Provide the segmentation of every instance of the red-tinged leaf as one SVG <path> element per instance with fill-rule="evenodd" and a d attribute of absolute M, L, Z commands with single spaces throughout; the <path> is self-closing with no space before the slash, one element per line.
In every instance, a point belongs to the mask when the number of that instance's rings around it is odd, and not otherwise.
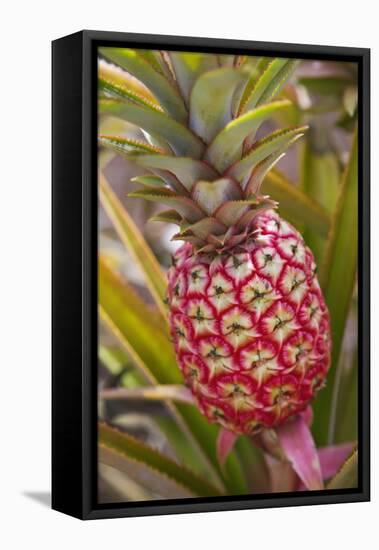
<path fill-rule="evenodd" d="M 309 427 L 312 425 L 313 419 L 313 410 L 311 406 L 307 406 L 307 408 L 303 411 L 300 414 L 300 415 Z"/>
<path fill-rule="evenodd" d="M 219 431 L 217 441 L 217 455 L 220 465 L 223 466 L 236 441 L 239 436 L 235 433 L 230 431 L 222 427 Z"/>
<path fill-rule="evenodd" d="M 339 470 L 343 464 L 351 454 L 357 443 L 351 442 L 326 447 L 318 449 L 318 454 L 320 462 L 323 480 L 329 479 L 335 475 Z"/>
<path fill-rule="evenodd" d="M 323 485 L 320 462 L 312 435 L 306 421 L 299 415 L 276 429 L 277 435 L 284 453 L 295 471 L 308 490 L 319 490 L 323 489 Z"/>
<path fill-rule="evenodd" d="M 318 449 L 318 453 L 321 469 L 323 480 L 327 480 L 335 476 L 349 456 L 350 456 L 355 446 L 355 442 L 349 442 L 338 445 L 325 447 Z M 301 483 L 298 487 L 298 491 L 306 490 L 305 485 Z"/>

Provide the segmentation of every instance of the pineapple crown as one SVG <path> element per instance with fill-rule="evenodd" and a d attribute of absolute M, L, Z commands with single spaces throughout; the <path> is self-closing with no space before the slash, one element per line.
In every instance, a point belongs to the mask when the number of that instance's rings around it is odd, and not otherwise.
<path fill-rule="evenodd" d="M 151 219 L 177 224 L 180 230 L 172 239 L 190 242 L 199 253 L 221 252 L 245 243 L 249 239 L 256 237 L 255 218 L 264 210 L 277 207 L 277 203 L 267 196 L 259 194 L 265 176 L 284 154 L 287 148 L 303 135 L 306 127 L 288 127 L 256 139 L 258 129 L 264 121 L 288 108 L 290 102 L 286 100 L 275 100 L 294 70 L 297 60 L 277 58 L 258 58 L 243 56 L 127 49 L 128 48 L 100 48 L 101 55 L 111 63 L 102 59 L 99 64 L 99 112 L 125 120 L 142 129 L 146 142 L 121 136 L 99 135 L 100 144 L 132 160 L 150 172 L 146 174 L 132 179 L 144 187 L 128 195 L 165 204 L 170 208 Z"/>

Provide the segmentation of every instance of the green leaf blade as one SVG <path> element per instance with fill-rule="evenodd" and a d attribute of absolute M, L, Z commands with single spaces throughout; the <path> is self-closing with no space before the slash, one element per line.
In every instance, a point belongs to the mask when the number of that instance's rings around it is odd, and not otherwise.
<path fill-rule="evenodd" d="M 331 326 L 333 347 L 332 352 L 332 365 L 328 375 L 326 387 L 320 393 L 315 401 L 314 408 L 317 421 L 314 427 L 317 440 L 319 444 L 332 443 L 328 434 L 333 393 L 333 388 L 335 383 L 342 342 L 356 277 L 358 249 L 358 143 L 356 134 L 354 138 L 349 161 L 345 170 L 325 250 L 324 262 L 320 270 L 320 283 L 324 290 L 325 297 L 331 317 Z"/>
<path fill-rule="evenodd" d="M 241 150 L 244 139 L 250 134 L 255 132 L 261 123 L 275 113 L 282 109 L 286 109 L 290 104 L 288 100 L 283 100 L 264 105 L 257 108 L 244 114 L 230 122 L 215 138 L 209 146 L 204 157 L 222 173 L 237 157 Z"/>
<path fill-rule="evenodd" d="M 177 194 L 169 189 L 165 188 L 145 187 L 147 188 L 132 192 L 128 194 L 129 197 L 140 198 L 154 202 L 157 202 L 174 208 L 180 215 L 191 223 L 195 223 L 204 217 L 204 213 L 202 211 L 195 203 L 192 199 Z"/>
<path fill-rule="evenodd" d="M 249 96 L 241 107 L 241 112 L 247 112 L 271 98 L 274 94 L 275 87 L 279 86 L 281 70 L 287 66 L 290 60 L 278 58 L 271 61 L 265 68 L 265 69 L 255 83 L 255 84 L 251 91 Z"/>
<path fill-rule="evenodd" d="M 219 67 L 217 56 L 213 55 L 197 53 L 181 52 L 169 52 L 170 59 L 174 70 L 179 87 L 187 103 L 189 102 L 190 94 L 193 86 L 198 77 L 204 72 L 215 69 Z"/>
<path fill-rule="evenodd" d="M 241 81 L 242 75 L 237 70 L 229 68 L 223 68 L 207 72 L 198 78 L 192 90 L 190 98 L 190 114 L 189 123 L 194 132 L 202 138 L 207 144 L 211 141 L 217 133 L 221 131 L 232 118 L 232 103 L 237 84 Z"/>
<path fill-rule="evenodd" d="M 334 153 L 328 151 L 318 152 L 314 145 L 311 132 L 305 139 L 302 162 L 301 188 L 309 197 L 319 203 L 330 216 L 333 213 L 338 194 L 340 178 L 340 171 L 338 161 Z M 316 264 L 320 266 L 323 256 L 325 243 L 325 239 L 321 236 L 308 228 L 304 231 L 303 236 L 306 243 L 310 248 L 315 256 Z"/>
<path fill-rule="evenodd" d="M 204 144 L 186 127 L 162 112 L 139 105 L 119 100 L 99 98 L 99 113 L 106 115 L 120 118 L 140 127 L 153 135 L 157 134 L 169 143 L 175 153 L 179 156 L 189 156 L 195 158 L 200 158 L 204 149 Z"/>
<path fill-rule="evenodd" d="M 151 91 L 168 113 L 174 117 L 178 121 L 185 122 L 187 115 L 187 111 L 183 100 L 178 92 L 165 76 L 159 72 L 142 56 L 135 50 L 126 48 L 117 48 L 101 47 L 100 51 L 105 57 L 118 65 L 144 83 Z"/>
<path fill-rule="evenodd" d="M 184 157 L 177 157 L 162 155 L 148 155 L 143 158 L 139 158 L 137 162 L 142 166 L 151 169 L 166 170 L 175 176 L 189 193 L 197 180 L 204 179 L 213 179 L 217 176 L 217 172 L 204 162 Z"/>
<path fill-rule="evenodd" d="M 175 462 L 154 449 L 130 436 L 100 422 L 99 427 L 100 461 L 112 466 L 122 468 L 128 475 L 134 465 L 133 473 L 138 475 L 138 480 L 148 489 L 161 494 L 162 488 L 168 498 L 177 498 L 177 492 L 182 492 L 186 496 L 220 496 L 220 491 L 205 479 L 201 478 L 186 467 Z M 134 467 L 139 464 L 139 468 Z"/>
<path fill-rule="evenodd" d="M 339 489 L 356 488 L 358 485 L 358 452 L 356 449 L 352 454 L 346 461 L 343 465 L 340 470 L 328 484 L 327 489 Z"/>
<path fill-rule="evenodd" d="M 262 188 L 263 193 L 270 195 L 270 197 L 279 202 L 279 211 L 282 216 L 297 227 L 305 225 L 321 235 L 326 236 L 330 226 L 330 218 L 325 210 L 317 203 L 311 199 L 290 181 L 286 179 L 282 173 L 277 170 L 272 170 L 266 177 L 263 183 Z"/>
<path fill-rule="evenodd" d="M 294 141 L 304 135 L 304 133 L 307 129 L 307 125 L 302 127 L 288 128 L 274 132 L 255 143 L 251 150 L 239 161 L 237 162 L 228 169 L 227 174 L 230 175 L 239 181 L 244 181 L 246 177 L 248 177 L 257 164 L 265 160 L 272 155 L 278 153 L 282 154 Z"/>
<path fill-rule="evenodd" d="M 115 152 L 117 154 L 130 158 L 138 157 L 140 155 L 158 154 L 162 152 L 159 148 L 144 142 L 128 138 L 117 136 L 113 136 L 100 134 L 98 137 L 98 141 L 100 145 Z"/>
<path fill-rule="evenodd" d="M 99 176 L 99 190 L 101 202 L 112 222 L 121 240 L 132 254 L 135 260 L 141 268 L 147 285 L 164 319 L 167 315 L 165 303 L 167 284 L 166 280 L 161 268 L 154 255 L 135 224 L 122 205 L 101 173 Z"/>
<path fill-rule="evenodd" d="M 175 364 L 175 360 L 167 329 L 162 321 L 161 329 L 157 330 L 157 323 L 153 321 L 152 310 L 140 299 L 127 282 L 111 269 L 107 262 L 100 256 L 99 263 L 99 306 L 112 321 L 120 334 L 124 336 L 128 350 L 132 349 L 134 358 L 138 357 L 138 364 L 148 365 L 150 370 L 146 374 L 152 374 L 154 379 L 160 379 L 168 383 L 182 383 L 182 378 Z"/>

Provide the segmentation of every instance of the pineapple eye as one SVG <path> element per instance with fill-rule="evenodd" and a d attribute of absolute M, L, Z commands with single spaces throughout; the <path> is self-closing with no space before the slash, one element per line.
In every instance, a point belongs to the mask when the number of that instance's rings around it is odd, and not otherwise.
<path fill-rule="evenodd" d="M 296 357 L 296 361 L 297 361 L 306 353 L 302 346 L 302 344 L 299 344 L 296 346 L 297 350 Z"/>
<path fill-rule="evenodd" d="M 263 298 L 265 294 L 264 292 L 261 292 L 257 289 L 253 289 L 254 294 L 254 298 Z"/>
<path fill-rule="evenodd" d="M 205 318 L 200 308 L 201 307 L 198 307 L 196 313 L 196 320 L 201 321 L 203 321 Z"/>
<path fill-rule="evenodd" d="M 261 351 L 262 350 L 258 349 L 256 351 L 257 358 L 258 356 L 258 361 L 261 361 Z"/>
<path fill-rule="evenodd" d="M 233 256 L 233 265 L 234 269 L 238 269 L 242 264 L 242 263 L 237 257 Z"/>
<path fill-rule="evenodd" d="M 244 329 L 244 327 L 238 323 L 235 322 L 226 328 L 230 329 L 229 328 L 231 329 L 231 332 L 237 332 L 242 329 Z"/>
<path fill-rule="evenodd" d="M 310 316 L 311 318 L 315 315 L 319 308 L 316 306 L 310 306 Z"/>
<path fill-rule="evenodd" d="M 278 393 L 275 398 L 274 400 L 275 404 L 280 404 L 285 402 L 289 400 L 290 396 L 290 392 L 281 387 L 278 388 Z"/>
<path fill-rule="evenodd" d="M 213 347 L 210 351 L 207 356 L 210 357 L 221 357 L 221 356 L 218 352 L 216 347 Z"/>
<path fill-rule="evenodd" d="M 298 280 L 295 278 L 293 282 L 291 287 L 291 291 L 295 290 L 303 281 Z"/>
<path fill-rule="evenodd" d="M 282 326 L 287 322 L 279 317 L 280 316 L 275 316 L 276 320 L 277 320 L 276 324 L 274 328 L 274 330 L 276 330 Z"/>
<path fill-rule="evenodd" d="M 235 395 L 243 395 L 247 396 L 248 394 L 244 388 L 237 384 L 235 384 L 233 385 L 232 394 Z"/>
<path fill-rule="evenodd" d="M 197 369 L 193 368 L 194 367 L 190 367 L 189 372 L 189 376 L 192 378 L 198 378 L 198 373 Z"/>

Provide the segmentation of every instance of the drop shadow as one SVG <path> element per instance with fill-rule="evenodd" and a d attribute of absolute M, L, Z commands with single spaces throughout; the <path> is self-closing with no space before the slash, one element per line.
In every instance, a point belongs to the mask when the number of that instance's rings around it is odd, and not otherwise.
<path fill-rule="evenodd" d="M 28 498 L 46 507 L 51 507 L 51 493 L 46 491 L 47 492 L 39 491 L 24 491 L 22 494 Z"/>

